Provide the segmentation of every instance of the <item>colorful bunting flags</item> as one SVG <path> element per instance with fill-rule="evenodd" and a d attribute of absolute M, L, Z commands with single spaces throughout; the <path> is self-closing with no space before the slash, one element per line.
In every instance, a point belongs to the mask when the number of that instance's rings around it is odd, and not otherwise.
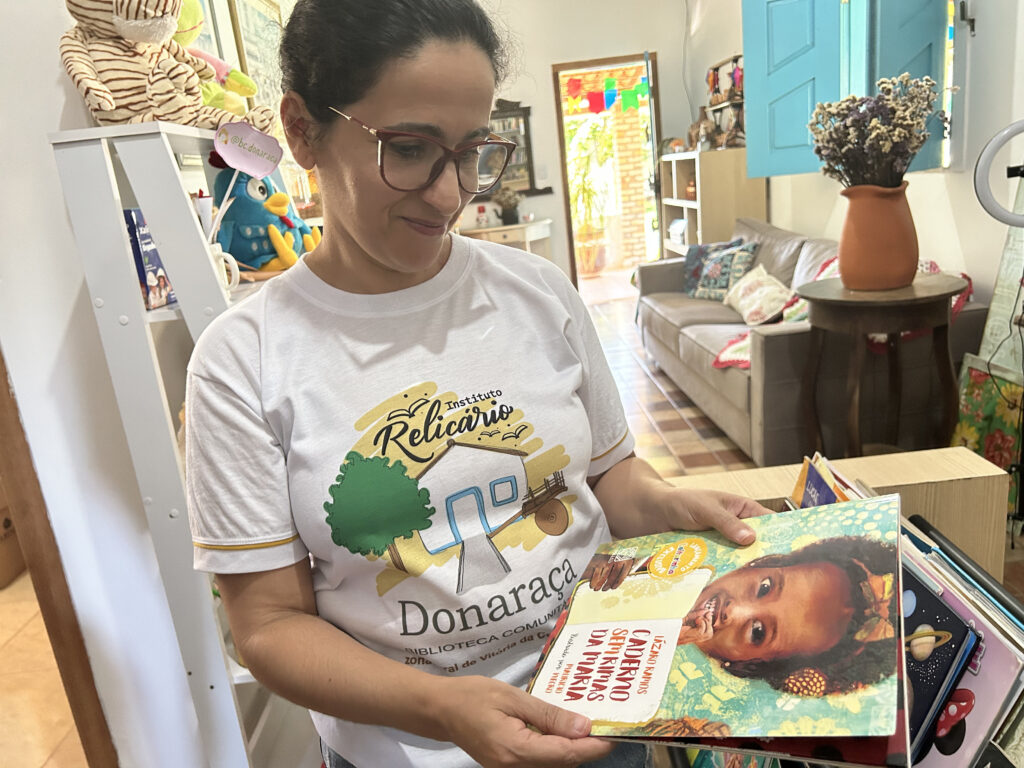
<path fill-rule="evenodd" d="M 566 100 L 567 114 L 576 114 L 587 111 L 597 114 L 610 109 L 618 102 L 623 113 L 632 108 L 640 109 L 640 99 L 649 97 L 649 85 L 645 76 L 631 89 L 619 89 L 617 78 L 612 77 L 604 78 L 604 91 L 591 91 L 583 93 L 583 79 L 574 77 L 567 80 L 565 84 L 567 96 Z"/>

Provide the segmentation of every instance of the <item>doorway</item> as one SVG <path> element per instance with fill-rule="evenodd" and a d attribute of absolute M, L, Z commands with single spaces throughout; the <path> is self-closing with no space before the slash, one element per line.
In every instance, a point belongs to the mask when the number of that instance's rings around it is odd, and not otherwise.
<path fill-rule="evenodd" d="M 656 55 L 651 53 L 553 65 L 561 156 L 561 168 L 566 219 L 570 224 L 570 263 L 573 281 L 582 292 L 596 293 L 605 300 L 636 295 L 630 281 L 637 265 L 659 258 L 657 207 L 653 182 L 654 156 L 659 115 L 656 85 Z"/>

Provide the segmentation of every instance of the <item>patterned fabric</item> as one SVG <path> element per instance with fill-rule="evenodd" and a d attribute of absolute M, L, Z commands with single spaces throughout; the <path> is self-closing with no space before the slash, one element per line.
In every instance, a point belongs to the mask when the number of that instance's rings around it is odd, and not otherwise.
<path fill-rule="evenodd" d="M 758 264 L 741 278 L 729 291 L 724 299 L 724 303 L 736 309 L 741 315 L 747 325 L 758 325 L 780 317 L 783 309 L 790 301 L 794 294 L 792 290 L 767 273 L 763 265 Z"/>
<path fill-rule="evenodd" d="M 960 404 L 959 419 L 951 442 L 953 446 L 965 446 L 994 464 L 1006 470 L 1017 461 L 1020 449 L 1020 432 L 1019 425 L 1023 389 L 1020 384 L 1008 380 L 983 369 L 964 362 L 960 378 Z M 1016 474 L 1011 472 L 1008 499 L 1008 514 L 1015 514 L 1018 486 Z"/>
<path fill-rule="evenodd" d="M 694 245 L 690 246 L 685 256 L 685 273 L 683 291 L 691 297 L 695 295 L 706 260 L 709 256 L 743 244 L 743 238 L 737 238 L 731 241 L 715 243 Z"/>
<path fill-rule="evenodd" d="M 716 368 L 722 368 L 735 367 L 743 369 L 750 369 L 750 351 L 749 330 L 728 342 L 716 357 L 712 364 Z M 794 294 L 782 309 L 781 322 L 794 322 L 808 319 L 808 301 Z M 838 257 L 833 257 L 821 265 L 813 280 L 823 279 L 838 276 Z"/>
<path fill-rule="evenodd" d="M 747 243 L 711 254 L 706 258 L 697 289 L 694 294 L 695 298 L 701 299 L 723 301 L 728 291 L 751 267 L 758 243 Z"/>

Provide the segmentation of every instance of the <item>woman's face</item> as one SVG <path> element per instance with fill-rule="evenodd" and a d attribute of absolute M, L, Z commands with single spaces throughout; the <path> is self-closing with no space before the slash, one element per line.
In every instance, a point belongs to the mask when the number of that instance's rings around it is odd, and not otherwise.
<path fill-rule="evenodd" d="M 345 290 L 368 293 L 396 290 L 423 282 L 439 272 L 448 255 L 448 231 L 472 196 L 460 189 L 453 161 L 429 188 L 414 192 L 399 192 L 387 186 L 379 175 L 377 140 L 359 125 L 339 117 L 314 145 L 315 161 L 325 206 L 324 242 L 309 263 L 321 276 Z M 435 40 L 427 43 L 413 57 L 393 59 L 385 67 L 378 81 L 358 103 L 334 106 L 372 127 L 430 135 L 452 148 L 486 137 L 495 86 L 493 68 L 487 55 L 473 43 Z"/>
<path fill-rule="evenodd" d="M 704 653 L 724 661 L 768 660 L 799 655 L 814 655 L 834 647 L 843 637 L 853 615 L 850 580 L 845 571 L 834 564 L 819 562 L 772 568 L 742 567 L 714 580 L 704 589 L 684 623 L 694 626 L 700 617 L 712 627 L 712 637 L 695 643 Z"/>

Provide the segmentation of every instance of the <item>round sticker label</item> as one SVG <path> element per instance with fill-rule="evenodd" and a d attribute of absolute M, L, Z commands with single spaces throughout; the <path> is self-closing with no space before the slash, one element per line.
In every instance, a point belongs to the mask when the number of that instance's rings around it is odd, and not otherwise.
<path fill-rule="evenodd" d="M 648 570 L 652 576 L 663 578 L 673 578 L 680 577 L 692 571 L 704 562 L 707 554 L 706 544 L 702 540 L 695 538 L 687 538 L 659 548 L 653 555 Z"/>

